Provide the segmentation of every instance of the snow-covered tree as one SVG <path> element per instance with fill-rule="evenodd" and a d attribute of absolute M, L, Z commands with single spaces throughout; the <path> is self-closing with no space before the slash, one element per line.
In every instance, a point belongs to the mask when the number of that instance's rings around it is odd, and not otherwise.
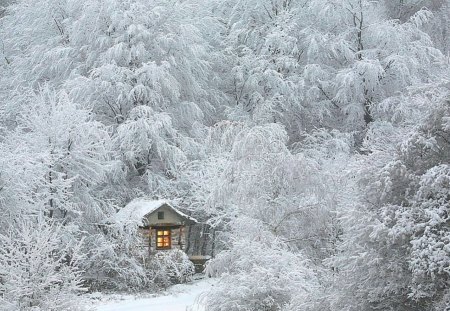
<path fill-rule="evenodd" d="M 3 36 L 5 55 L 9 61 L 8 73 L 3 80 L 6 88 L 20 90 L 12 93 L 5 100 L 5 119 L 14 120 L 17 106 L 26 101 L 21 101 L 21 89 L 31 84 L 36 89 L 44 82 L 57 89 L 63 89 L 72 100 L 92 110 L 95 120 L 112 127 L 115 152 L 126 165 L 130 190 L 119 194 L 126 197 L 135 191 L 150 192 L 157 196 L 167 194 L 167 181 L 175 178 L 184 159 L 196 158 L 199 148 L 195 138 L 204 123 L 209 123 L 218 117 L 212 114 L 225 97 L 217 88 L 217 75 L 211 70 L 215 56 L 198 27 L 213 24 L 213 19 L 201 18 L 194 14 L 198 8 L 201 12 L 201 1 L 68 1 L 51 0 L 40 2 L 42 9 L 37 10 L 35 2 L 25 0 L 13 5 L 8 16 L 4 19 Z M 33 21 L 34 27 L 28 27 L 29 21 Z M 147 143 L 142 144 L 142 139 L 148 139 Z M 12 82 L 12 77 L 21 83 Z M 154 122 L 161 125 L 149 125 Z"/>
<path fill-rule="evenodd" d="M 339 199 L 338 188 L 342 181 L 340 175 L 346 164 L 350 150 L 351 140 L 350 135 L 344 135 L 336 132 L 318 131 L 305 138 L 303 143 L 295 148 L 299 151 L 290 151 L 286 145 L 288 138 L 284 129 L 275 123 L 262 126 L 254 126 L 239 122 L 223 122 L 212 129 L 208 137 L 207 150 L 207 158 L 192 165 L 191 171 L 188 175 L 193 185 L 191 189 L 196 199 L 191 204 L 211 216 L 210 224 L 214 226 L 224 226 L 231 220 L 244 215 L 252 219 L 256 219 L 266 224 L 267 229 L 295 248 L 303 250 L 316 260 L 326 257 L 333 247 L 338 230 L 334 215 L 334 206 Z M 198 174 L 199 166 L 204 169 Z"/>
<path fill-rule="evenodd" d="M 342 1 L 318 0 L 305 2 L 277 1 L 225 1 L 218 5 L 228 24 L 225 41 L 224 53 L 230 54 L 233 71 L 227 86 L 227 92 L 236 99 L 236 107 L 230 111 L 230 117 L 247 115 L 257 122 L 279 122 L 285 125 L 290 136 L 295 141 L 301 139 L 299 134 L 318 126 L 348 131 L 365 129 L 376 117 L 373 112 L 384 100 L 401 92 L 407 87 L 429 81 L 446 66 L 441 53 L 434 47 L 431 38 L 425 33 L 425 24 L 431 20 L 433 14 L 425 9 L 419 10 L 402 23 L 388 18 L 386 6 L 380 1 Z"/>
<path fill-rule="evenodd" d="M 213 229 L 215 257 L 210 263 L 209 272 L 222 280 L 205 302 L 210 310 L 431 310 L 447 304 L 449 297 L 448 254 L 449 115 L 448 106 L 449 0 L 304 0 L 42 0 L 16 0 L 9 5 L 0 21 L 0 237 L 9 250 L 22 249 L 12 237 L 20 237 L 25 223 L 50 238 L 56 233 L 64 243 L 42 246 L 44 253 L 65 254 L 76 248 L 82 256 L 75 264 L 49 256 L 40 258 L 50 267 L 72 273 L 70 277 L 96 289 L 155 289 L 155 279 L 168 286 L 171 272 L 180 277 L 179 269 L 188 267 L 185 256 L 170 254 L 152 262 L 138 247 L 138 229 L 115 224 L 113 214 L 130 199 L 143 195 L 175 199 Z M 30 305 L 30 296 L 13 294 L 12 274 L 0 266 L 0 295 Z M 0 250 L 0 261 L 10 262 L 9 255 L 22 253 Z M 29 239 L 39 245 L 40 237 L 31 233 Z M 30 288 L 20 282 L 17 293 Z"/>
<path fill-rule="evenodd" d="M 446 0 L 447 1 L 442 1 L 441 6 L 433 11 L 434 15 L 430 25 L 428 25 L 427 30 L 434 42 L 436 47 L 439 48 L 448 58 L 450 51 L 450 40 L 448 35 L 450 31 L 450 20 L 449 16 L 450 8 L 450 1 Z"/>
<path fill-rule="evenodd" d="M 429 308 L 432 303 L 444 298 L 449 283 L 448 266 L 450 257 L 448 251 L 449 232 L 448 223 L 448 157 L 449 153 L 448 126 L 449 106 L 447 96 L 433 99 L 431 109 L 424 121 L 411 130 L 398 145 L 393 154 L 390 148 L 374 150 L 371 156 L 360 158 L 356 171 L 359 175 L 359 186 L 362 194 L 359 200 L 353 200 L 359 196 L 357 191 L 352 195 L 353 203 L 349 203 L 342 211 L 344 233 L 339 247 L 340 251 L 330 263 L 338 273 L 336 288 L 340 295 L 336 295 L 337 299 L 336 310 L 345 306 L 350 310 L 364 310 L 397 308 L 395 310 L 423 310 Z"/>
<path fill-rule="evenodd" d="M 17 112 L 17 126 L 13 131 L 7 132 L 3 142 L 3 146 L 19 156 L 21 161 L 22 170 L 8 173 L 7 169 L 5 178 L 9 178 L 7 185 L 15 193 L 10 195 L 20 197 L 23 202 L 31 201 L 37 206 L 46 207 L 41 211 L 26 211 L 33 213 L 44 213 L 50 218 L 56 218 L 65 221 L 81 214 L 85 217 L 91 216 L 99 209 L 92 191 L 94 187 L 102 182 L 107 171 L 113 164 L 110 153 L 111 143 L 108 128 L 94 120 L 91 112 L 72 102 L 64 92 L 56 93 L 46 88 L 38 95 L 31 95 L 26 108 Z"/>

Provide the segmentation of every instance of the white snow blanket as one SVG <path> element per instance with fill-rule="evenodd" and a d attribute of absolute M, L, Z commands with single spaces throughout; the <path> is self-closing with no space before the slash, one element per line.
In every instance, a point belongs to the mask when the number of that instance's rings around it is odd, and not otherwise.
<path fill-rule="evenodd" d="M 93 310 L 98 311 L 204 311 L 200 298 L 207 294 L 208 290 L 216 284 L 216 279 L 205 279 L 188 284 L 177 285 L 169 288 L 166 295 L 147 298 L 138 298 L 131 296 L 124 296 L 118 301 L 106 301 L 96 302 Z"/>
<path fill-rule="evenodd" d="M 171 205 L 169 201 L 165 200 L 154 200 L 146 198 L 138 198 L 133 200 L 120 210 L 117 213 L 114 217 L 114 219 L 117 223 L 128 224 L 134 224 L 145 225 L 142 221 L 145 216 L 155 211 L 163 205 L 167 205 L 171 207 L 173 211 L 179 215 L 196 223 L 198 222 L 196 219 L 180 211 Z"/>

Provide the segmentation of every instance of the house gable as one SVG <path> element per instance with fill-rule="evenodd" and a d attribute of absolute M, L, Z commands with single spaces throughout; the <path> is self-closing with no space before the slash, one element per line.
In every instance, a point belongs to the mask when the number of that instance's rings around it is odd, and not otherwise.
<path fill-rule="evenodd" d="M 139 198 L 130 202 L 115 215 L 116 222 L 126 224 L 133 224 L 142 227 L 146 227 L 154 225 L 159 226 L 164 224 L 181 225 L 189 225 L 197 223 L 195 219 L 183 213 L 172 206 L 166 200 L 152 200 L 144 198 Z M 162 212 L 163 217 L 160 216 Z M 157 217 L 159 213 L 160 217 Z"/>
<path fill-rule="evenodd" d="M 183 225 L 190 221 L 189 219 L 176 212 L 173 207 L 167 204 L 164 204 L 158 208 L 150 213 L 144 216 L 146 225 L 153 226 L 178 225 Z M 161 218 L 161 212 L 163 217 Z"/>

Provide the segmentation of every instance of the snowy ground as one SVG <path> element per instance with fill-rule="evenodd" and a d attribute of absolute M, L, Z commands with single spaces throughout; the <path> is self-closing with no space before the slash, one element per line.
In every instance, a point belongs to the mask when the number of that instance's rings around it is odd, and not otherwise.
<path fill-rule="evenodd" d="M 213 279 L 204 279 L 188 284 L 176 285 L 167 290 L 167 294 L 159 296 L 147 298 L 140 298 L 129 296 L 116 297 L 113 301 L 96 301 L 91 310 L 100 311 L 173 311 L 202 311 L 204 310 L 198 298 L 205 295 L 212 286 L 217 282 Z"/>

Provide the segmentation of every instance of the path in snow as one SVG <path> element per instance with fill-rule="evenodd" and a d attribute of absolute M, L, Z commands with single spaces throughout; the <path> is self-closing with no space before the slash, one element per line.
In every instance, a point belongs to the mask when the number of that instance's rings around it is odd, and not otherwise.
<path fill-rule="evenodd" d="M 189 284 L 185 284 L 173 286 L 168 290 L 167 295 L 148 298 L 137 298 L 129 297 L 123 300 L 110 302 L 103 302 L 99 303 L 94 310 L 97 311 L 188 311 L 202 311 L 205 309 L 200 305 L 198 304 L 197 297 L 201 294 L 206 293 L 215 283 L 215 279 L 205 279 Z"/>

